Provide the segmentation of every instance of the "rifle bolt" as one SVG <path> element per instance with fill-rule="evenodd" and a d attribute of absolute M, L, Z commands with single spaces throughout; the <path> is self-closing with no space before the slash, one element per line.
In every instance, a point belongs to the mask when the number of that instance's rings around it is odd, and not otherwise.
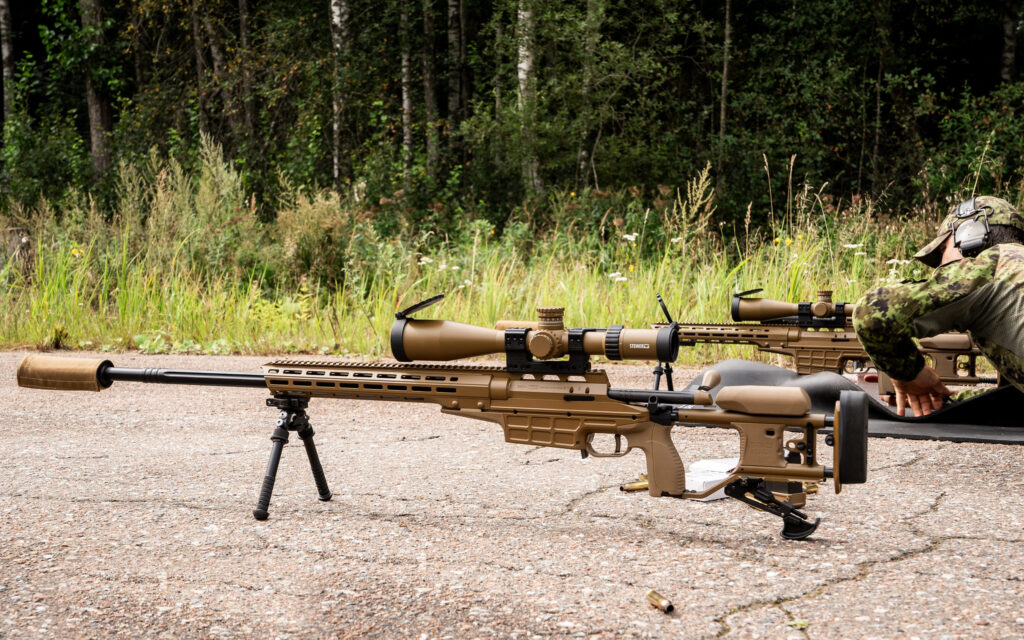
<path fill-rule="evenodd" d="M 669 600 L 653 589 L 652 589 L 647 592 L 646 597 L 649 603 L 653 606 L 666 613 L 671 613 L 674 609 L 674 607 L 670 600 Z"/>

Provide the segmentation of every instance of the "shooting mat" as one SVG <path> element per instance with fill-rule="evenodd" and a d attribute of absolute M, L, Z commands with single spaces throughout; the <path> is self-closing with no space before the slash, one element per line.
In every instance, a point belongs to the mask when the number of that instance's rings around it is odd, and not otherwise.
<path fill-rule="evenodd" d="M 869 437 L 883 437 L 1024 445 L 1024 395 L 1012 386 L 997 388 L 962 402 L 948 405 L 939 411 L 923 417 L 901 417 L 876 397 L 869 394 Z M 810 396 L 814 411 L 831 413 L 842 390 L 865 390 L 852 381 L 839 374 L 826 372 L 802 376 L 788 369 L 744 360 L 728 360 L 711 367 L 721 375 L 722 383 L 710 392 L 714 398 L 723 387 L 742 385 L 786 386 L 803 388 Z M 697 390 L 704 372 L 687 385 L 686 390 Z"/>

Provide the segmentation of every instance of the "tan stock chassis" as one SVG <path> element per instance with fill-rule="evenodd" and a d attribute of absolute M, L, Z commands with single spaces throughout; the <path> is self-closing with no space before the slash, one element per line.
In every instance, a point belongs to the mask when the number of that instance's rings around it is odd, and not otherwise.
<path fill-rule="evenodd" d="M 116 381 L 126 381 L 259 387 L 264 385 L 272 394 L 266 404 L 282 410 L 274 433 L 271 457 L 253 516 L 266 519 L 281 452 L 290 431 L 297 431 L 305 446 L 321 501 L 332 497 L 313 442 L 313 433 L 305 410 L 311 398 L 323 398 L 439 404 L 444 413 L 501 424 L 506 442 L 578 450 L 586 457 L 619 457 L 639 448 L 646 455 L 650 495 L 657 497 L 702 498 L 724 486 L 729 495 L 751 506 L 784 518 L 783 536 L 789 539 L 805 539 L 819 525 L 791 505 L 779 500 L 764 486 L 767 481 L 819 481 L 832 477 L 838 492 L 844 484 L 866 481 L 866 405 L 856 392 L 842 398 L 833 414 L 811 414 L 809 400 L 803 390 L 753 387 L 722 389 L 718 397 L 719 408 L 666 403 L 683 399 L 710 403 L 710 395 L 701 391 L 684 398 L 683 392 L 611 389 L 605 371 L 594 370 L 581 374 L 541 375 L 513 373 L 494 366 L 336 362 L 309 360 L 282 360 L 268 363 L 259 374 L 116 368 L 108 361 L 33 355 L 22 361 L 18 375 L 21 386 L 67 390 L 101 390 Z M 720 485 L 698 493 L 686 490 L 684 466 L 670 438 L 673 424 L 730 426 L 740 436 L 740 463 Z M 830 426 L 837 431 L 830 468 L 816 461 L 817 430 Z M 596 449 L 595 435 L 612 435 L 616 449 L 604 452 Z M 638 405 L 612 396 L 647 399 Z M 849 420 L 842 416 L 841 406 L 857 414 Z"/>

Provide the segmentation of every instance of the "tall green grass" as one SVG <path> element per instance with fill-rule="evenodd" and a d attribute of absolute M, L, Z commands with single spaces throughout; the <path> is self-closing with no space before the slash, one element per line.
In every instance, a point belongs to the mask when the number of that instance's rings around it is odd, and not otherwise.
<path fill-rule="evenodd" d="M 835 202 L 825 193 L 808 189 L 786 195 L 783 213 L 769 212 L 767 226 L 752 228 L 750 211 L 742 228 L 721 224 L 706 171 L 685 188 L 660 194 L 651 204 L 629 194 L 559 193 L 549 197 L 550 215 L 543 225 L 523 213 L 510 219 L 500 233 L 485 221 L 464 221 L 447 235 L 409 223 L 402 210 L 393 216 L 395 232 L 382 234 L 381 211 L 350 194 L 297 192 L 279 208 L 274 223 L 261 224 L 237 174 L 212 150 L 206 149 L 202 173 L 187 177 L 178 166 L 153 159 L 149 168 L 122 167 L 116 215 L 107 220 L 84 193 L 60 211 L 45 203 L 29 211 L 15 207 L 6 225 L 28 226 L 35 248 L 30 270 L 9 262 L 0 274 L 0 347 L 135 350 L 150 352 L 247 353 L 301 352 L 370 357 L 388 355 L 387 334 L 395 311 L 433 294 L 446 293 L 446 301 L 422 314 L 486 326 L 505 318 L 532 319 L 538 306 L 564 306 L 568 326 L 645 325 L 662 319 L 654 294 L 660 292 L 677 321 L 727 322 L 732 292 L 763 287 L 767 296 L 793 301 L 812 299 L 818 289 L 833 289 L 835 300 L 855 301 L 867 286 L 920 273 L 908 259 L 941 215 L 934 209 L 898 219 L 881 216 L 871 202 Z M 695 363 L 752 353 L 747 348 L 706 346 L 684 351 L 681 361 Z"/>

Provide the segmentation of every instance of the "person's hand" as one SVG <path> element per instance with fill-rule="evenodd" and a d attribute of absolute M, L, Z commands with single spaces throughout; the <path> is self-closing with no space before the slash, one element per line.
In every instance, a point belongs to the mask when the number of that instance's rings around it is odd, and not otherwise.
<path fill-rule="evenodd" d="M 912 381 L 892 380 L 896 397 L 896 411 L 898 415 L 904 416 L 907 405 L 913 410 L 914 416 L 922 416 L 927 415 L 942 408 L 944 398 L 952 393 L 941 381 L 940 377 L 932 367 L 925 366 Z"/>

